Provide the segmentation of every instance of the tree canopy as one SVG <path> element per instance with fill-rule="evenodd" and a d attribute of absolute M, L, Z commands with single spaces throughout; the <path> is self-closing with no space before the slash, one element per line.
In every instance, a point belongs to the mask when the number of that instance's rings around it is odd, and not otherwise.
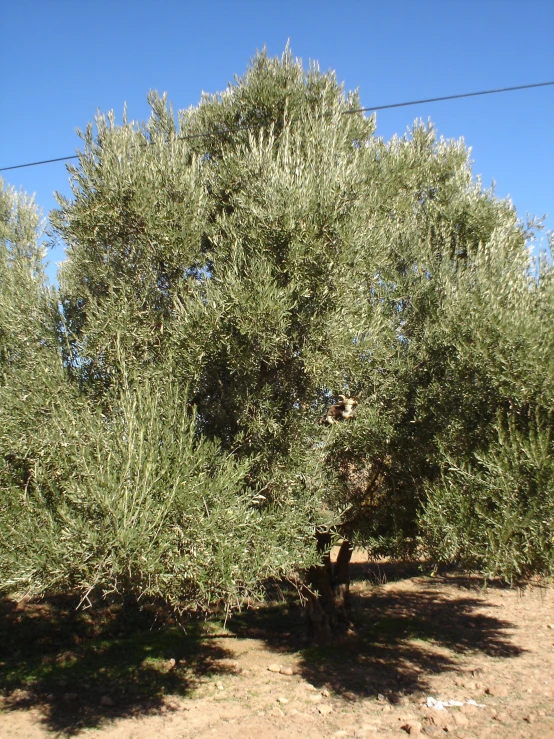
<path fill-rule="evenodd" d="M 507 578 L 554 570 L 553 381 L 554 376 L 553 277 L 547 259 L 534 266 L 526 245 L 528 235 L 511 204 L 498 199 L 474 178 L 464 142 L 439 139 L 432 125 L 416 122 L 409 133 L 386 142 L 375 133 L 375 119 L 358 112 L 359 98 L 313 64 L 307 70 L 287 50 L 280 59 L 260 53 L 223 93 L 203 96 L 198 105 L 175 115 L 165 97 L 150 93 L 151 118 L 142 125 L 101 114 L 86 128 L 78 164 L 70 167 L 73 195 L 51 214 L 52 227 L 68 246 L 57 293 L 43 284 L 33 207 L 7 190 L 2 193 L 0 282 L 1 442 L 0 586 L 41 594 L 67 588 L 87 598 L 98 592 L 148 594 L 188 609 L 238 605 L 259 592 L 270 577 L 302 578 L 321 558 L 313 535 L 318 531 L 368 547 L 374 555 L 431 556 L 437 561 L 464 562 Z M 328 426 L 318 421 L 339 394 L 358 398 L 354 419 Z"/>

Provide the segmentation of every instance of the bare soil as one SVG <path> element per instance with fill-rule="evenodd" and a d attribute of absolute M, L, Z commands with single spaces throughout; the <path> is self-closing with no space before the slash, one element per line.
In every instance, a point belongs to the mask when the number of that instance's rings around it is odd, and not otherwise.
<path fill-rule="evenodd" d="M 521 589 L 490 582 L 485 590 L 481 578 L 458 572 L 432 575 L 422 567 L 368 562 L 355 555 L 352 570 L 354 632 L 337 644 L 319 648 L 305 643 L 302 610 L 289 598 L 247 611 L 227 621 L 187 626 L 186 633 L 150 612 L 138 619 L 112 606 L 99 615 L 74 611 L 74 604 L 19 603 L 5 599 L 0 605 L 0 739 L 44 739 L 56 736 L 84 736 L 105 739 L 140 739 L 148 737 L 199 739 L 216 736 L 237 739 L 430 736 L 475 737 L 554 737 L 554 588 L 536 583 Z M 427 705 L 429 698 L 463 703 L 440 710 Z"/>

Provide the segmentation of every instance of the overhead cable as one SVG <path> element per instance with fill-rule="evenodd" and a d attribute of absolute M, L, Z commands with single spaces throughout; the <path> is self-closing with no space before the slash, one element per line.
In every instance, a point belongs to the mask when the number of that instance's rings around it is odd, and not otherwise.
<path fill-rule="evenodd" d="M 554 81 L 543 82 L 495 89 L 431 98 L 390 104 L 378 106 L 359 108 L 341 111 L 341 114 L 346 115 L 384 110 L 416 105 L 473 97 L 548 86 L 554 85 Z M 243 125 L 235 128 L 225 129 L 215 132 L 209 132 L 185 135 L 177 137 L 178 140 L 186 140 L 216 136 L 225 133 L 234 133 L 242 130 L 255 128 L 255 126 L 249 125 Z M 5 167 L 0 168 L 0 172 L 36 166 L 63 161 L 67 161 L 79 158 L 80 154 L 71 156 L 61 157 Z"/>

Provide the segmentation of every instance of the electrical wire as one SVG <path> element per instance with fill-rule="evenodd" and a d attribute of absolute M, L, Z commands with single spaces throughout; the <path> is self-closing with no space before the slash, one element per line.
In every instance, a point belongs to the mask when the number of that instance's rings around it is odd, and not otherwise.
<path fill-rule="evenodd" d="M 487 95 L 554 85 L 554 81 L 543 82 L 467 93 L 431 98 L 390 104 L 371 107 L 366 107 L 342 111 L 342 115 L 347 115 L 391 109 L 409 106 Z M 80 155 L 71 155 L 73 156 L 61 157 L 0 168 L 0 172 L 36 166 L 63 161 L 78 159 Z M 179 136 L 176 140 L 186 140 L 216 136 L 225 133 L 234 133 L 242 130 L 255 128 L 255 126 L 247 125 L 243 125 L 235 128 L 223 130 L 216 132 L 209 132 Z"/>
<path fill-rule="evenodd" d="M 366 108 L 361 108 L 354 110 L 344 111 L 343 114 L 348 114 L 362 112 L 371 112 L 380 110 L 396 108 L 420 104 L 431 103 L 442 101 L 472 97 L 506 92 L 554 85 L 554 81 L 547 81 L 549 82 L 536 83 L 525 85 L 508 87 L 504 88 L 460 94 L 419 100 Z"/>

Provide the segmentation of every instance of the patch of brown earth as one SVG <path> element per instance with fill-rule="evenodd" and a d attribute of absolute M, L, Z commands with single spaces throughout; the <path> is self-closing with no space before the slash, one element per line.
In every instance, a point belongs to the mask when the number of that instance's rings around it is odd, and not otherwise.
<path fill-rule="evenodd" d="M 70 720 L 89 699 L 86 687 L 67 685 L 55 703 L 19 688 L 4 697 L 0 714 L 0 739 L 44 739 L 58 735 L 85 736 L 96 739 L 140 739 L 154 737 L 177 739 L 224 737 L 228 739 L 317 739 L 331 737 L 358 738 L 424 736 L 467 738 L 533 737 L 554 738 L 554 588 L 530 586 L 523 590 L 494 586 L 484 590 L 479 578 L 456 574 L 421 576 L 386 563 L 375 565 L 356 555 L 353 562 L 353 607 L 357 634 L 336 645 L 322 649 L 309 648 L 297 638 L 264 629 L 263 608 L 235 625 L 232 618 L 224 632 L 210 638 L 221 656 L 185 695 L 166 695 L 152 705 L 145 696 L 130 702 L 124 713 L 121 709 L 122 693 L 101 696 L 93 723 Z M 168 659 L 167 671 L 187 668 Z M 437 709 L 436 701 L 462 703 Z"/>

